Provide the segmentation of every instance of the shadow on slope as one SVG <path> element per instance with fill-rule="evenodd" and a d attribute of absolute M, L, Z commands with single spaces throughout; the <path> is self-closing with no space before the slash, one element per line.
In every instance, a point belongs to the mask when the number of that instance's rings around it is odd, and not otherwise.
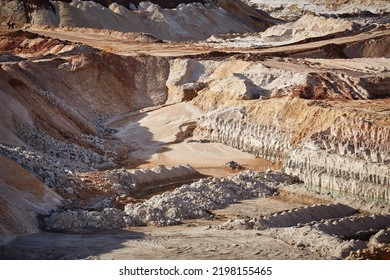
<path fill-rule="evenodd" d="M 64 233 L 42 232 L 32 235 L 21 237 L 16 239 L 7 246 L 0 247 L 0 259 L 5 260 L 42 260 L 53 259 L 51 260 L 62 259 L 68 260 L 77 259 L 83 259 L 87 258 L 98 259 L 100 255 L 112 252 L 118 249 L 124 248 L 127 241 L 143 239 L 146 235 L 140 232 L 112 230 L 106 231 L 95 230 L 76 233 Z M 130 250 L 128 258 L 132 258 Z"/>

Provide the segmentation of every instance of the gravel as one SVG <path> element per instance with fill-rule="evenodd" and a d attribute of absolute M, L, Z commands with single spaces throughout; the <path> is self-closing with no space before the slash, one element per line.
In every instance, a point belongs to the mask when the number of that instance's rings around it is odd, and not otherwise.
<path fill-rule="evenodd" d="M 164 226 L 178 224 L 185 219 L 208 218 L 213 217 L 212 210 L 226 207 L 230 204 L 238 202 L 242 200 L 270 196 L 274 195 L 280 186 L 286 184 L 291 184 L 296 182 L 295 178 L 282 173 L 270 171 L 266 172 L 244 171 L 236 175 L 226 178 L 211 178 L 201 179 L 191 184 L 186 184 L 172 191 L 157 195 L 142 203 L 130 204 L 126 205 L 124 211 L 117 209 L 107 208 L 102 211 L 69 211 L 54 213 L 44 220 L 46 230 L 71 230 L 90 227 L 107 229 L 116 228 L 147 225 Z"/>

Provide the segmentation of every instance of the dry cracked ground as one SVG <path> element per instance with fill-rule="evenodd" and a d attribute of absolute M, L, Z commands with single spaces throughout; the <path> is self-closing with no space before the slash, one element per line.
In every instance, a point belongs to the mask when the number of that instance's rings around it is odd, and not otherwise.
<path fill-rule="evenodd" d="M 388 1 L 370 1 L 370 5 L 357 1 L 335 1 L 333 5 L 299 1 L 294 7 L 281 0 L 277 7 L 264 1 L 165 1 L 64 1 L 1 1 L 0 58 L 0 259 L 390 259 L 390 18 Z M 15 29 L 9 29 L 6 22 L 15 22 Z"/>

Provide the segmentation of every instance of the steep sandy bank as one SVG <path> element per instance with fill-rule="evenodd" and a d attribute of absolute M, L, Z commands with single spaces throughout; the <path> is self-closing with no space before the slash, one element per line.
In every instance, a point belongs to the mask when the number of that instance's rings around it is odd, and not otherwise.
<path fill-rule="evenodd" d="M 366 109 L 372 102 L 360 102 L 352 103 L 348 106 L 342 103 L 328 103 L 308 101 L 296 99 L 273 99 L 265 101 L 257 101 L 235 103 L 236 108 L 229 108 L 214 111 L 200 121 L 194 133 L 199 137 L 226 144 L 257 155 L 273 161 L 283 161 L 286 165 L 285 171 L 300 178 L 309 185 L 319 186 L 325 190 L 346 192 L 362 197 L 389 200 L 389 143 L 388 118 L 382 118 L 383 114 L 387 115 L 387 100 L 371 104 L 381 104 L 380 112 Z"/>
<path fill-rule="evenodd" d="M 64 189 L 74 186 L 78 180 L 75 172 L 95 171 L 101 169 L 111 168 L 127 158 L 128 148 L 124 144 L 112 137 L 113 132 L 104 125 L 105 120 L 109 117 L 140 108 L 162 104 L 166 99 L 166 91 L 165 82 L 169 65 L 165 59 L 150 57 L 124 58 L 107 53 L 88 52 L 59 59 L 51 59 L 27 60 L 2 63 L 0 70 L 2 74 L 0 79 L 1 89 L 1 132 L 0 137 L 2 153 L 19 163 L 44 183 L 62 193 Z M 153 93 L 150 97 L 145 92 Z"/>
<path fill-rule="evenodd" d="M 39 231 L 36 216 L 39 214 L 46 214 L 51 210 L 60 205 L 62 198 L 30 174 L 18 164 L 8 159 L 0 154 L 0 209 L 1 213 L 0 236 L 0 246 L 8 242 L 17 236 L 35 233 Z"/>

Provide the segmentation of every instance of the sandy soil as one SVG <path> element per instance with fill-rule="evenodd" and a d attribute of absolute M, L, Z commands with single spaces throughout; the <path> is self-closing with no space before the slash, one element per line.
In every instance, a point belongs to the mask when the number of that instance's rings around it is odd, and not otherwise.
<path fill-rule="evenodd" d="M 130 228 L 125 231 L 88 231 L 70 234 L 64 233 L 54 233 L 44 232 L 16 239 L 6 248 L 0 249 L 0 258 L 11 259 L 78 259 L 82 258 L 97 259 L 284 259 L 319 259 L 317 255 L 295 247 L 276 239 L 261 235 L 258 231 L 250 230 L 238 230 L 230 231 L 217 229 L 216 226 L 230 218 L 240 215 L 248 215 L 265 214 L 306 205 L 295 201 L 284 201 L 272 198 L 262 198 L 231 205 L 225 209 L 215 210 L 216 220 L 195 220 L 187 221 L 182 225 L 166 227 L 144 227 Z"/>
<path fill-rule="evenodd" d="M 185 127 L 193 122 L 202 115 L 198 108 L 188 102 L 186 103 L 179 103 L 129 117 L 125 116 L 119 119 L 117 117 L 108 122 L 108 126 L 118 131 L 115 135 L 134 150 L 130 155 L 133 162 L 138 162 L 140 167 L 151 167 L 161 164 L 172 166 L 184 164 L 189 164 L 204 174 L 216 176 L 232 174 L 231 170 L 224 167 L 224 164 L 232 160 L 236 161 L 245 168 L 257 170 L 265 170 L 269 168 L 278 169 L 280 165 L 272 163 L 249 154 L 219 143 L 205 143 L 188 141 L 190 139 L 178 139 L 178 134 L 185 129 Z"/>
<path fill-rule="evenodd" d="M 279 259 L 283 260 L 290 259 L 317 259 L 317 256 L 295 248 L 287 244 L 269 237 L 256 235 L 253 231 L 227 231 L 211 229 L 206 226 L 192 226 L 186 227 L 172 227 L 160 229 L 150 229 L 151 231 L 140 232 L 138 227 L 135 232 L 120 231 L 98 232 L 79 234 L 68 234 L 42 233 L 18 239 L 1 253 L 1 258 L 10 259 L 79 259 L 83 258 L 96 259 Z"/>

